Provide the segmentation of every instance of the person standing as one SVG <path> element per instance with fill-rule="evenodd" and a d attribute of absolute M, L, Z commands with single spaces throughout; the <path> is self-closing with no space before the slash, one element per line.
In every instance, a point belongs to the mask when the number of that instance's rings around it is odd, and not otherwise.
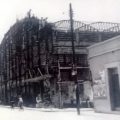
<path fill-rule="evenodd" d="M 15 100 L 13 96 L 11 96 L 10 101 L 11 108 L 13 109 L 15 104 Z"/>
<path fill-rule="evenodd" d="M 36 106 L 37 108 L 41 107 L 41 101 L 42 103 L 41 96 L 39 93 L 38 96 L 36 98 Z"/>
<path fill-rule="evenodd" d="M 18 101 L 18 105 L 20 109 L 23 109 L 23 100 L 21 96 L 19 96 Z"/>
<path fill-rule="evenodd" d="M 79 116 L 80 114 L 80 97 L 79 93 L 80 95 L 79 85 L 77 81 L 75 86 L 76 94 L 76 102 L 77 112 Z"/>

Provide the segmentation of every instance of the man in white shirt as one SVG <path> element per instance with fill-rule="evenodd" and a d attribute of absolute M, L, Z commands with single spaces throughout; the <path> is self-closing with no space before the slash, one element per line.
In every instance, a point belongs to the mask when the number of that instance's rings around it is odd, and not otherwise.
<path fill-rule="evenodd" d="M 39 93 L 38 96 L 36 98 L 36 107 L 38 108 L 42 106 L 40 105 L 42 101 L 41 99 L 41 95 Z"/>

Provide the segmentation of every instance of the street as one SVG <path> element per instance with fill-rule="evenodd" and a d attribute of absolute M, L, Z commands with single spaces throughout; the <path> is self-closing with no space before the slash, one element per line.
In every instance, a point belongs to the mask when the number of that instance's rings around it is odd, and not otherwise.
<path fill-rule="evenodd" d="M 66 109 L 62 110 L 51 108 L 53 109 L 31 109 L 25 108 L 24 110 L 20 110 L 16 108 L 14 109 L 12 109 L 8 107 L 2 107 L 4 106 L 0 107 L 0 120 L 120 120 L 120 115 L 112 114 L 95 113 L 92 109 L 83 109 L 81 110 L 81 114 L 78 116 L 76 112 L 76 109 Z"/>

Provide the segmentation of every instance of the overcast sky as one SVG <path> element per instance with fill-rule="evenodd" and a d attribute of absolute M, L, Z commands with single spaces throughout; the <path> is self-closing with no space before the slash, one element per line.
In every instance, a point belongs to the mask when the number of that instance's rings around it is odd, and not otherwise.
<path fill-rule="evenodd" d="M 34 13 L 34 15 L 40 18 L 41 17 L 48 17 L 48 21 L 52 22 L 64 19 L 69 19 L 69 11 L 68 13 L 69 8 L 69 4 L 71 1 L 74 13 L 74 18 L 75 20 L 88 21 L 100 21 L 115 22 L 119 22 L 120 24 L 120 0 L 0 0 L 0 41 L 1 41 L 4 35 L 8 30 L 10 26 L 12 26 L 15 22 L 17 18 L 20 19 L 24 17 L 29 10 L 30 9 L 32 9 L 32 13 Z"/>

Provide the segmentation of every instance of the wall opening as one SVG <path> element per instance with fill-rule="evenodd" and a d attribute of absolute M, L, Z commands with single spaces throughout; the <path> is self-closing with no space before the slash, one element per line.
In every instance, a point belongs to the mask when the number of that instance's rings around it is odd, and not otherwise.
<path fill-rule="evenodd" d="M 120 90 L 119 86 L 120 88 L 119 83 L 118 68 L 116 67 L 112 68 L 108 68 L 108 73 L 109 83 L 110 95 L 111 109 L 114 110 L 120 110 Z"/>

